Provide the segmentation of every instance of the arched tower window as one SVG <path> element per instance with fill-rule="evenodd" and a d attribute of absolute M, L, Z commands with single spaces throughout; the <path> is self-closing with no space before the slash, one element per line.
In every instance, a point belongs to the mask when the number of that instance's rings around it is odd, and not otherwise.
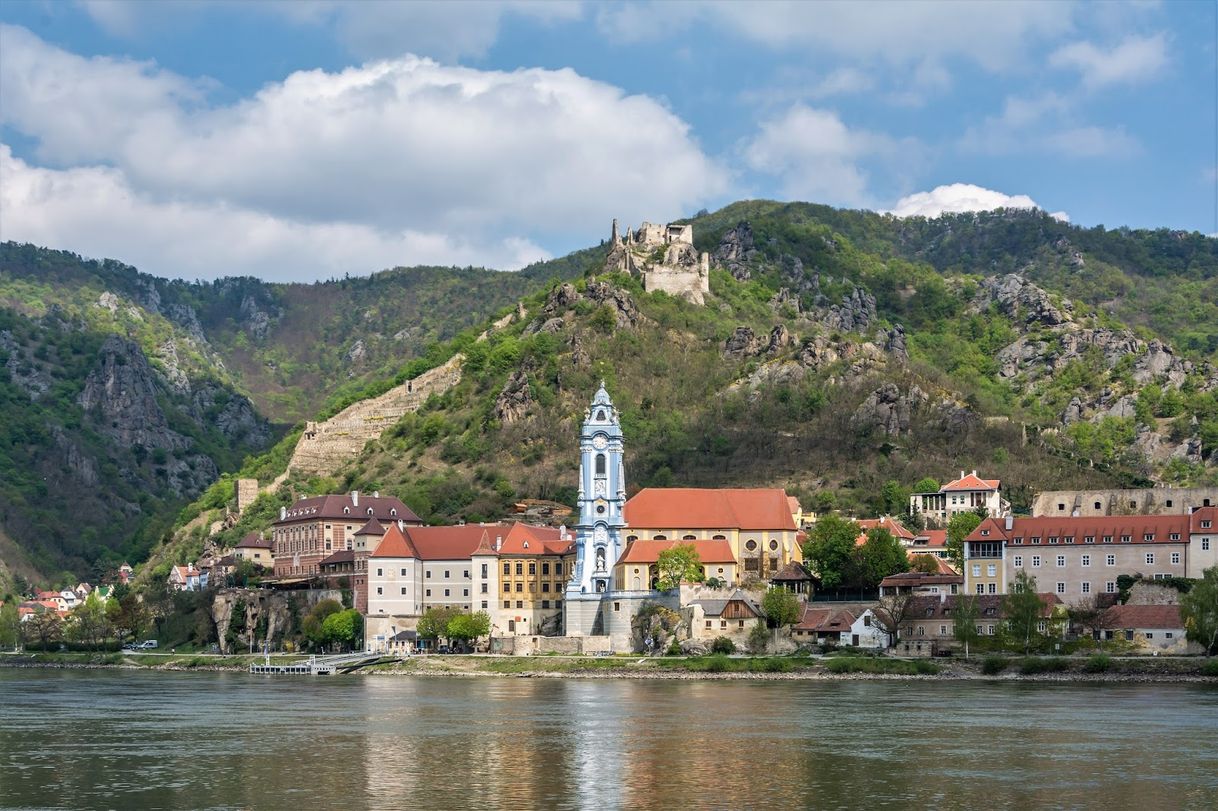
<path fill-rule="evenodd" d="M 599 408 L 596 417 L 596 421 L 604 421 L 606 418 L 605 411 Z"/>
<path fill-rule="evenodd" d="M 595 460 L 595 474 L 598 476 L 602 476 L 606 474 L 606 456 L 603 454 L 597 454 Z"/>

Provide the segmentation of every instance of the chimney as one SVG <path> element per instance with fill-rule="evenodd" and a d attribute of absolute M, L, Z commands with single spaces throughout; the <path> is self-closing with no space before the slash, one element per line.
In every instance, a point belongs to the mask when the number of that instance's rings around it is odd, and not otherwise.
<path fill-rule="evenodd" d="M 959 478 L 962 479 L 965 477 L 965 471 L 961 469 Z"/>
<path fill-rule="evenodd" d="M 946 592 L 939 592 L 940 600 L 941 605 L 945 604 L 946 596 Z"/>
<path fill-rule="evenodd" d="M 359 495 L 358 491 L 354 490 L 350 494 L 353 506 L 358 507 L 359 505 Z"/>
<path fill-rule="evenodd" d="M 280 519 L 281 521 L 286 519 L 286 511 L 287 513 L 286 507 L 281 507 L 280 510 Z"/>
<path fill-rule="evenodd" d="M 495 545 L 495 551 L 500 551 L 502 544 L 502 536 L 496 536 Z"/>
<path fill-rule="evenodd" d="M 405 529 L 405 523 L 403 519 L 399 519 L 397 522 L 398 527 L 400 531 L 404 531 Z"/>
<path fill-rule="evenodd" d="M 567 528 L 564 524 L 559 527 L 560 536 L 560 540 L 568 540 Z"/>
<path fill-rule="evenodd" d="M 1080 512 L 1078 508 L 1077 507 L 1072 510 L 1071 517 L 1075 518 L 1080 517 Z"/>
<path fill-rule="evenodd" d="M 379 491 L 374 491 L 373 496 L 375 499 L 379 499 L 380 495 Z"/>
<path fill-rule="evenodd" d="M 1013 516 L 1007 515 L 1004 520 L 1004 524 L 1005 530 L 1010 531 L 1013 529 Z"/>
<path fill-rule="evenodd" d="M 976 476 L 977 476 L 977 472 L 976 469 L 973 469 L 971 475 Z"/>

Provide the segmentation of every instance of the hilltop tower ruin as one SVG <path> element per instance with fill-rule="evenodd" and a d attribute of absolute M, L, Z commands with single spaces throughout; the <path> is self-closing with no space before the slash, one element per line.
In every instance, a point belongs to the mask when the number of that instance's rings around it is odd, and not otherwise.
<path fill-rule="evenodd" d="M 694 246 L 692 224 L 675 224 L 659 225 L 645 222 L 634 232 L 628 226 L 623 233 L 619 232 L 618 221 L 613 219 L 610 248 L 603 270 L 629 273 L 640 278 L 646 291 L 660 290 L 702 305 L 709 290 L 709 255 L 705 252 L 699 253 Z"/>

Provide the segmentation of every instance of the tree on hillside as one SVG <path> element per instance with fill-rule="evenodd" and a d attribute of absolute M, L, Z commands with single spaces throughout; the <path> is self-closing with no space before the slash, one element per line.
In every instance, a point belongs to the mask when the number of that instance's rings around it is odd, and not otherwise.
<path fill-rule="evenodd" d="M 10 598 L 0 609 L 0 648 L 16 648 L 21 638 L 21 627 L 19 611 L 15 602 Z"/>
<path fill-rule="evenodd" d="M 684 582 L 702 582 L 704 578 L 704 571 L 699 554 L 693 544 L 684 543 L 675 545 L 658 553 L 657 568 L 658 575 L 657 588 L 662 591 L 678 588 Z"/>
<path fill-rule="evenodd" d="M 911 591 L 896 593 L 891 593 L 880 596 L 873 614 L 877 623 L 888 635 L 890 644 L 894 645 L 899 641 L 901 626 L 909 619 L 915 596 Z"/>
<path fill-rule="evenodd" d="M 960 594 L 956 598 L 951 614 L 953 622 L 953 637 L 963 645 L 966 659 L 968 659 L 971 645 L 979 641 L 981 635 L 977 626 L 977 622 L 979 615 L 979 605 L 976 596 L 967 594 Z"/>
<path fill-rule="evenodd" d="M 1044 638 L 1038 627 L 1045 606 L 1037 590 L 1036 578 L 1024 571 L 1019 571 L 1009 593 L 1004 597 L 1003 604 L 1005 620 L 1004 629 L 1011 643 L 1022 646 L 1025 655 Z"/>
<path fill-rule="evenodd" d="M 910 571 L 919 572 L 925 574 L 935 574 L 939 572 L 939 568 L 936 557 L 930 554 L 915 554 L 910 556 Z"/>
<path fill-rule="evenodd" d="M 417 634 L 420 639 L 431 641 L 435 641 L 441 638 L 448 639 L 449 625 L 454 618 L 461 613 L 454 607 L 433 607 L 426 610 L 417 623 Z"/>
<path fill-rule="evenodd" d="M 795 594 L 788 590 L 780 587 L 771 587 L 763 597 L 761 606 L 769 625 L 774 628 L 778 628 L 798 622 L 800 618 L 800 603 Z"/>
<path fill-rule="evenodd" d="M 934 493 L 939 491 L 939 483 L 934 478 L 928 477 L 924 477 L 915 484 L 913 489 L 913 493 Z"/>
<path fill-rule="evenodd" d="M 946 546 L 950 559 L 957 571 L 963 571 L 964 559 L 964 539 L 975 530 L 984 517 L 975 510 L 963 513 L 959 513 L 951 518 L 948 524 Z"/>
<path fill-rule="evenodd" d="M 22 624 L 23 634 L 27 645 L 36 642 L 41 650 L 46 650 L 51 643 L 59 641 L 62 635 L 62 621 L 56 612 L 45 610 L 33 615 Z"/>
<path fill-rule="evenodd" d="M 1187 631 L 1187 638 L 1200 644 L 1205 648 L 1207 656 L 1218 653 L 1218 565 L 1204 571 L 1201 579 L 1197 581 L 1189 592 L 1180 598 L 1180 612 Z"/>
<path fill-rule="evenodd" d="M 910 494 L 910 489 L 903 487 L 897 480 L 889 480 L 881 487 L 880 497 L 884 514 L 891 515 L 902 515 L 907 511 Z"/>
<path fill-rule="evenodd" d="M 910 566 L 908 554 L 891 532 L 883 528 L 874 528 L 868 532 L 866 540 L 862 546 L 856 548 L 857 570 L 860 575 L 860 585 L 865 588 L 875 589 L 885 577 L 908 571 Z"/>
<path fill-rule="evenodd" d="M 473 614 L 461 613 L 453 617 L 449 622 L 446 629 L 446 637 L 456 643 L 468 644 L 476 642 L 480 638 L 489 634 L 490 628 L 490 622 L 489 615 L 484 610 Z"/>
<path fill-rule="evenodd" d="M 820 580 L 822 589 L 834 590 L 853 585 L 857 577 L 855 552 L 857 539 L 861 531 L 858 523 L 830 513 L 820 518 L 813 527 L 803 548 L 805 560 Z"/>

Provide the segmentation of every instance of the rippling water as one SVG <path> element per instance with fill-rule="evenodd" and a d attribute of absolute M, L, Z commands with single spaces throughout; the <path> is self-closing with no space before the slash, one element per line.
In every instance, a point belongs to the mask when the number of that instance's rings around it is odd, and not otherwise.
<path fill-rule="evenodd" d="M 1060 685 L 1004 683 L 646 681 L 381 677 L 279 678 L 207 673 L 176 674 L 109 671 L 0 670 L 0 808 L 226 809 L 669 808 L 1032 808 L 1218 808 L 1218 688 L 1183 685 Z"/>

